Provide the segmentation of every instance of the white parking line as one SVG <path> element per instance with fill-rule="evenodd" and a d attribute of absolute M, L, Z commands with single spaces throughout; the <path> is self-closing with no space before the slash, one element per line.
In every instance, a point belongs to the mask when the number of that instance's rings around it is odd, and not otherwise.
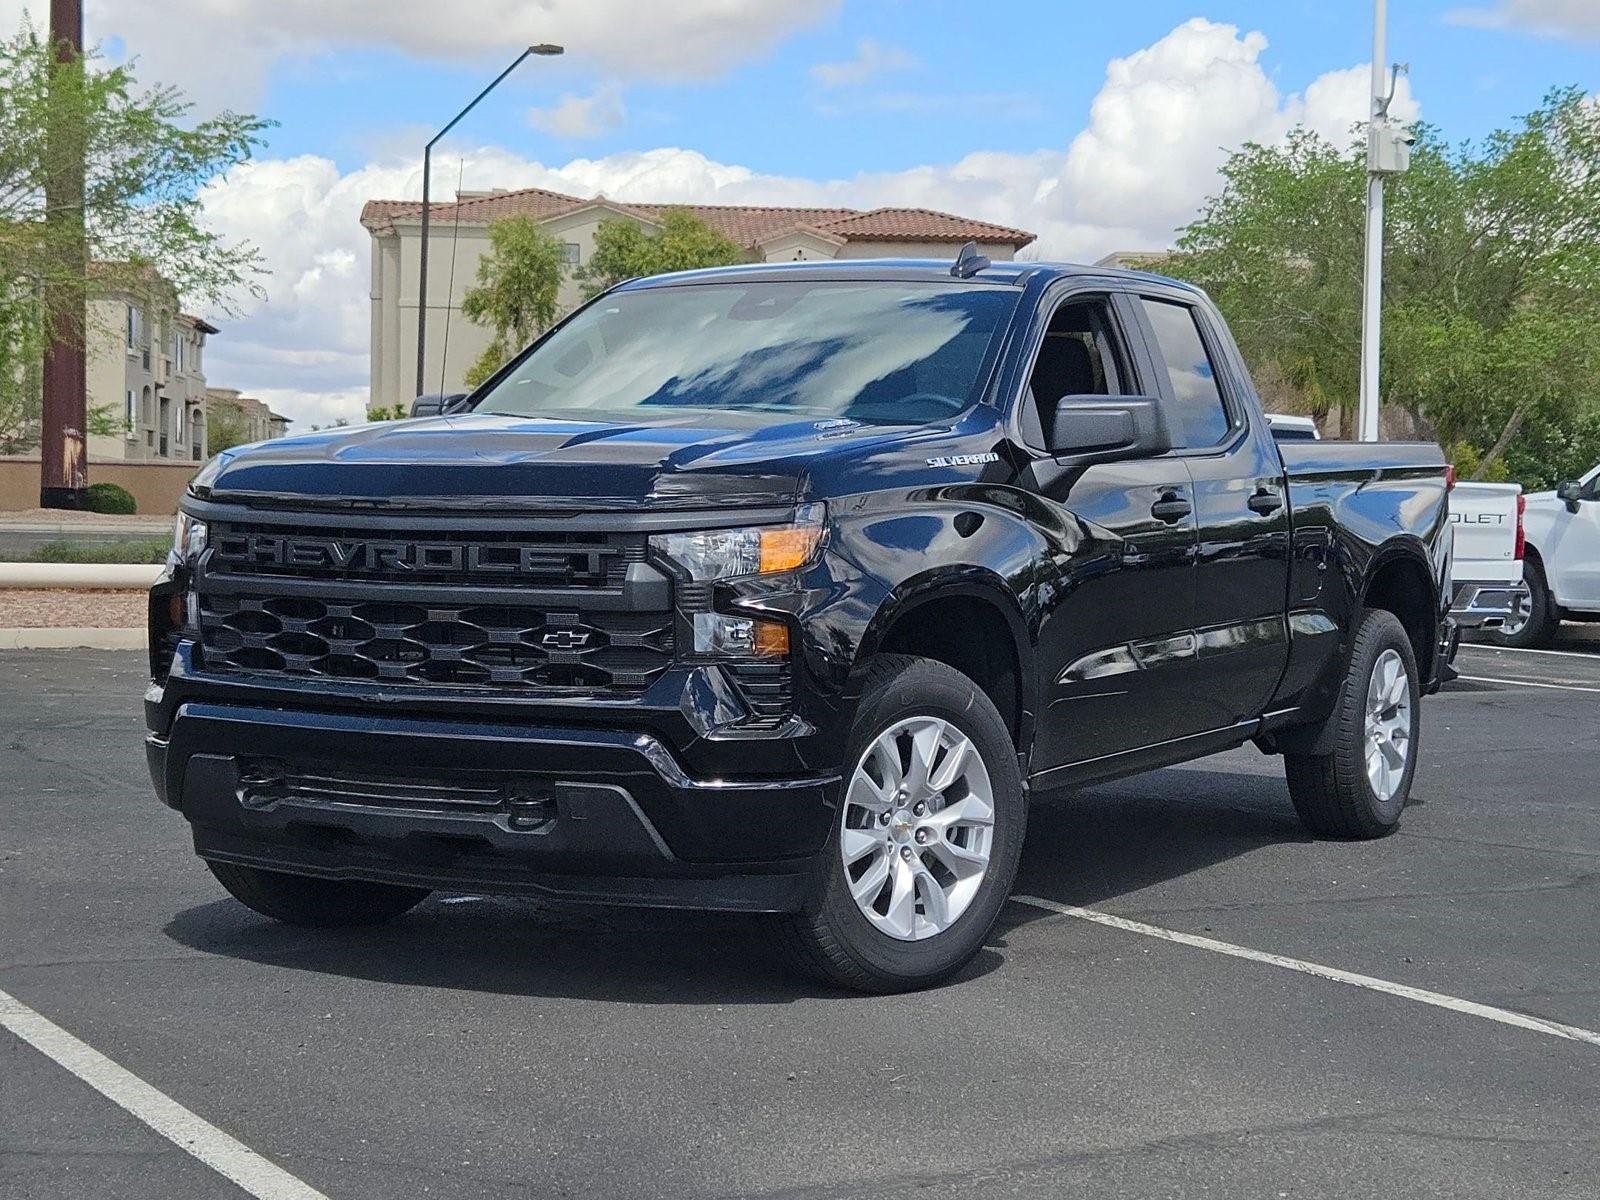
<path fill-rule="evenodd" d="M 1495 646 L 1467 643 L 1459 645 L 1459 650 L 1499 654 L 1500 653 L 1517 653 L 1567 657 L 1583 659 L 1600 666 L 1600 653 L 1589 653 L 1503 646 Z"/>
<path fill-rule="evenodd" d="M 1031 896 L 1013 895 L 1012 901 L 1054 913 L 1084 920 L 1104 926 L 1306 974 L 1544 1034 L 1600 1047 L 1600 1032 L 1553 1022 L 1521 1013 L 1315 963 L 1256 950 L 1206 937 L 1180 932 L 1094 910 Z"/>
<path fill-rule="evenodd" d="M 1600 687 L 1589 687 L 1563 683 L 1559 684 L 1527 680 L 1487 677 L 1459 674 L 1457 678 L 1467 681 L 1493 683 L 1506 685 L 1590 693 L 1600 693 Z"/>
<path fill-rule="evenodd" d="M 324 1193 L 314 1189 L 189 1110 L 4 991 L 0 989 L 0 1024 L 165 1138 L 260 1200 L 328 1200 Z"/>

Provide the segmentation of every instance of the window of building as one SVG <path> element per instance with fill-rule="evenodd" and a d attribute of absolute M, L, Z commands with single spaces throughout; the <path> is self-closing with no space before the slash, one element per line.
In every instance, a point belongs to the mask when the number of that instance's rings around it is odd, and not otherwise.
<path fill-rule="evenodd" d="M 126 306 L 126 347 L 130 352 L 136 349 L 139 343 L 142 314 L 137 307 L 130 303 Z"/>
<path fill-rule="evenodd" d="M 578 266 L 581 261 L 581 249 L 578 243 L 567 242 L 562 244 L 562 259 L 564 264 L 570 266 Z"/>
<path fill-rule="evenodd" d="M 1204 344 L 1193 309 L 1186 305 L 1143 298 L 1142 303 L 1154 333 L 1159 352 L 1170 379 L 1174 402 L 1168 416 L 1175 444 L 1193 448 L 1215 446 L 1226 437 L 1231 427 L 1214 365 Z"/>
<path fill-rule="evenodd" d="M 181 328 L 174 331 L 172 342 L 172 365 L 175 373 L 182 373 L 185 369 L 185 356 L 186 338 Z"/>
<path fill-rule="evenodd" d="M 125 420 L 125 428 L 130 431 L 135 427 L 137 421 L 136 402 L 136 392 L 130 388 L 126 393 Z"/>

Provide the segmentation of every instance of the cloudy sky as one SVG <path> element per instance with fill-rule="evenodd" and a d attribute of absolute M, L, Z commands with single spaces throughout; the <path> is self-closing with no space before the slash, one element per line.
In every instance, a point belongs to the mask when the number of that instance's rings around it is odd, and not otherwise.
<path fill-rule="evenodd" d="M 529 41 L 565 43 L 565 58 L 531 60 L 435 153 L 436 177 L 471 188 L 533 186 L 644 201 L 928 206 L 1037 231 L 1031 255 L 1092 260 L 1111 250 L 1165 246 L 1216 184 L 1216 168 L 1228 147 L 1278 137 L 1296 123 L 1339 137 L 1364 115 L 1371 7 L 1363 0 L 868 0 L 111 0 L 86 0 L 87 37 L 113 58 L 135 57 L 141 79 L 179 85 L 203 112 L 231 106 L 277 120 L 265 153 L 207 189 L 207 216 L 223 233 L 259 244 L 271 269 L 264 301 L 247 305 L 208 346 L 208 379 L 262 396 L 303 424 L 361 415 L 368 377 L 369 237 L 356 221 L 364 200 L 420 195 L 420 145 Z M 1553 84 L 1600 90 L 1600 0 L 1405 0 L 1392 6 L 1390 56 L 1411 64 L 1395 107 L 1438 125 L 1453 139 L 1479 137 L 1533 106 Z M 13 23 L 44 0 L 0 0 L 0 20 Z"/>

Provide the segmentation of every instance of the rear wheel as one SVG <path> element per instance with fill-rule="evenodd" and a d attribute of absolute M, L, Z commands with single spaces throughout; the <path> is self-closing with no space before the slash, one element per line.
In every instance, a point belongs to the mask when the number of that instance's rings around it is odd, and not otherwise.
<path fill-rule="evenodd" d="M 1530 556 L 1525 560 L 1523 572 L 1529 593 L 1519 601 L 1518 607 L 1499 629 L 1485 630 L 1484 637 L 1489 643 L 1516 648 L 1538 648 L 1548 646 L 1553 640 L 1559 621 L 1555 603 L 1539 559 Z"/>
<path fill-rule="evenodd" d="M 289 924 L 316 927 L 332 927 L 370 925 L 388 921 L 410 910 L 430 894 L 428 889 L 358 881 L 332 880 L 289 874 L 229 863 L 207 861 L 207 867 L 229 893 L 256 912 Z"/>
<path fill-rule="evenodd" d="M 803 966 L 833 983 L 859 990 L 891 993 L 929 986 L 954 974 L 980 951 L 1011 889 L 1025 829 L 1026 805 L 1017 755 L 1003 719 L 974 681 L 942 663 L 907 656 L 884 655 L 869 666 L 849 755 L 838 817 L 822 865 L 816 910 L 788 919 L 789 945 Z"/>
<path fill-rule="evenodd" d="M 1420 696 L 1414 651 L 1401 621 L 1386 610 L 1365 610 L 1358 628 L 1338 703 L 1333 715 L 1334 747 L 1330 753 L 1315 755 L 1285 755 L 1285 767 L 1291 798 L 1303 824 L 1314 833 L 1339 837 L 1368 838 L 1383 836 L 1396 828 L 1407 799 L 1416 765 Z"/>

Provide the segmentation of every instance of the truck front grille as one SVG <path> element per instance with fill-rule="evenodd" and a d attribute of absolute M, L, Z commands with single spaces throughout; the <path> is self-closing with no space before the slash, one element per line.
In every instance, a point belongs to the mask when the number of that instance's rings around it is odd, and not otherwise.
<path fill-rule="evenodd" d="M 585 691 L 630 694 L 644 692 L 673 662 L 673 621 L 668 583 L 643 564 L 643 538 L 599 534 L 431 533 L 406 536 L 372 529 L 302 530 L 227 524 L 215 526 L 197 580 L 200 646 L 206 669 L 235 674 L 368 682 L 389 686 Z"/>

